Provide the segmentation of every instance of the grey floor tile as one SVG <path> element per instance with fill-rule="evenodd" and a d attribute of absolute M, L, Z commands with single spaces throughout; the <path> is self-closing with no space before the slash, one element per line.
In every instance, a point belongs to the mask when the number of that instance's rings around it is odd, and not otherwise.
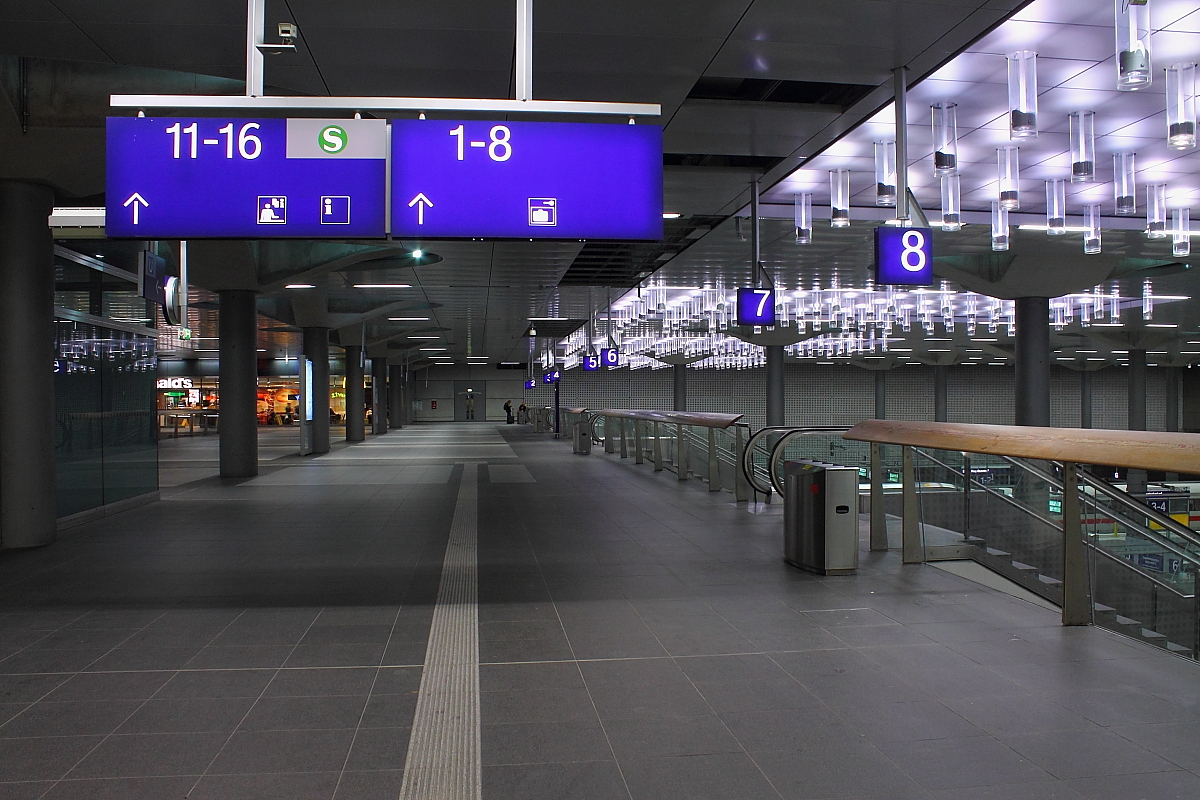
<path fill-rule="evenodd" d="M 552 688 L 536 690 L 483 692 L 480 697 L 481 717 L 483 724 L 510 724 L 534 722 L 593 720 L 597 716 L 587 690 L 576 688 Z"/>
<path fill-rule="evenodd" d="M 582 761 L 598 761 L 612 758 L 613 753 L 605 736 L 605 730 L 596 719 L 565 722 L 539 722 L 515 724 L 484 725 L 482 731 L 482 756 L 484 765 L 525 764 Z"/>
<path fill-rule="evenodd" d="M 0 781 L 0 800 L 37 800 L 55 784 L 51 781 L 20 781 L 10 782 Z"/>
<path fill-rule="evenodd" d="M 1153 723 L 1140 725 L 1112 727 L 1110 731 L 1170 761 L 1179 767 L 1195 772 L 1200 772 L 1200 723 Z"/>
<path fill-rule="evenodd" d="M 754 759 L 783 798 L 885 797 L 902 796 L 921 790 L 919 786 L 897 766 L 868 744 L 839 746 L 816 745 L 796 751 L 768 751 L 754 754 Z"/>
<path fill-rule="evenodd" d="M 1029 760 L 997 740 L 986 737 L 971 737 L 969 750 L 971 758 L 963 758 L 962 748 L 950 746 L 943 740 L 931 740 L 881 743 L 878 747 L 893 763 L 903 765 L 905 772 L 929 790 L 970 787 L 1044 780 L 1053 780 L 1053 776 Z"/>
<path fill-rule="evenodd" d="M 141 706 L 141 701 L 93 701 L 43 702 L 32 705 L 0 727 L 0 737 L 9 738 L 106 734 L 113 731 Z"/>
<path fill-rule="evenodd" d="M 746 754 L 718 754 L 644 759 L 622 759 L 620 765 L 633 800 L 726 800 L 733 797 L 742 800 L 778 800 L 779 795 L 753 761 Z"/>
<path fill-rule="evenodd" d="M 376 771 L 345 771 L 340 777 L 334 800 L 391 800 L 399 796 L 403 778 L 403 770 L 380 770 Z"/>
<path fill-rule="evenodd" d="M 552 663 L 481 665 L 480 670 L 480 687 L 482 692 L 497 691 L 517 691 L 555 688 L 582 689 L 584 685 L 578 664 L 572 662 Z"/>
<path fill-rule="evenodd" d="M 1096 723 L 1054 702 L 1049 697 L 1037 695 L 1010 695 L 995 697 L 951 698 L 943 700 L 945 705 L 986 732 L 995 735 L 1021 734 L 1054 731 L 1085 730 L 1097 728 Z"/>
<path fill-rule="evenodd" d="M 1200 795 L 1200 776 L 1187 771 L 1164 772 L 1085 778 L 1068 781 L 1069 785 L 1090 800 L 1128 800 L 1132 798 L 1145 798 L 1149 800 L 1190 800 Z"/>
<path fill-rule="evenodd" d="M 357 730 L 346 766 L 347 770 L 365 771 L 384 770 L 403 770 L 410 736 L 410 729 L 406 727 L 397 728 L 364 728 Z"/>
<path fill-rule="evenodd" d="M 251 731 L 234 733 L 209 770 L 211 775 L 234 774 L 338 771 L 342 768 L 354 734 L 354 730 L 306 730 L 302 731 Z"/>
<path fill-rule="evenodd" d="M 386 646 L 382 643 L 364 644 L 332 644 L 310 645 L 302 643 L 295 648 L 284 663 L 285 667 L 291 668 L 304 667 L 346 667 L 363 666 L 374 667 L 381 663 Z"/>
<path fill-rule="evenodd" d="M 629 800 L 630 796 L 615 761 L 606 761 L 545 764 L 484 766 L 482 775 L 484 796 L 490 798 L 520 798 L 524 800 Z"/>
<path fill-rule="evenodd" d="M 698 716 L 711 713 L 712 709 L 706 700 L 692 685 L 663 684 L 630 686 L 624 688 L 611 686 L 589 687 L 589 692 L 601 719 Z"/>
<path fill-rule="evenodd" d="M 60 781 L 42 796 L 43 800 L 172 800 L 185 797 L 198 778 L 198 776 L 186 776 L 90 779 L 82 780 L 72 779 Z"/>
<path fill-rule="evenodd" d="M 227 739 L 228 733 L 210 733 L 114 735 L 108 737 L 68 774 L 72 778 L 105 778 L 186 775 L 199 775 L 205 770 Z"/>
<path fill-rule="evenodd" d="M 70 679 L 70 675 L 27 675 L 0 675 L 0 702 L 7 703 L 30 703 L 38 700 L 47 695 L 63 683 Z"/>
<path fill-rule="evenodd" d="M 932 700 L 900 703 L 865 704 L 859 707 L 849 706 L 839 708 L 839 713 L 849 724 L 873 743 L 943 739 L 963 740 L 971 737 L 984 735 L 984 731 L 942 703 Z"/>
<path fill-rule="evenodd" d="M 603 727 L 618 759 L 698 755 L 742 752 L 743 748 L 718 716 L 710 714 L 693 717 L 607 720 Z"/>
<path fill-rule="evenodd" d="M 1050 695 L 1054 701 L 1103 726 L 1111 726 L 1163 722 L 1200 722 L 1200 717 L 1177 705 L 1132 688 L 1091 690 Z"/>
<path fill-rule="evenodd" d="M 808 690 L 787 675 L 782 675 L 764 680 L 737 680 L 694 683 L 696 687 L 713 710 L 720 713 L 763 711 L 787 709 L 822 709 L 822 703 Z"/>
<path fill-rule="evenodd" d="M 246 670 L 259 669 L 271 669 L 281 667 L 292 652 L 294 647 L 290 645 L 269 645 L 265 646 L 209 646 L 204 648 L 186 663 L 186 668 L 190 670 L 217 669 Z"/>
<path fill-rule="evenodd" d="M 422 669 L 417 667 L 389 667 L 378 669 L 371 690 L 371 694 L 406 694 L 418 691 L 422 675 Z"/>
<path fill-rule="evenodd" d="M 180 698 L 211 698 L 258 697 L 268 685 L 276 673 L 272 670 L 234 670 L 192 671 L 178 673 L 155 694 L 155 699 Z"/>
<path fill-rule="evenodd" d="M 360 723 L 362 728 L 385 728 L 406 727 L 411 726 L 416 705 L 417 693 L 410 692 L 402 694 L 374 694 L 369 698 Z"/>
<path fill-rule="evenodd" d="M 349 695 L 365 695 L 371 693 L 377 670 L 373 668 L 302 668 L 281 670 L 274 677 L 264 693 L 265 697 L 283 697 Z"/>
<path fill-rule="evenodd" d="M 339 777 L 339 772 L 316 772 L 292 774 L 274 772 L 265 774 L 221 775 L 210 774 L 203 777 L 189 796 L 187 800 L 331 800 Z"/>
<path fill-rule="evenodd" d="M 67 701 L 132 700 L 149 698 L 175 675 L 171 672 L 133 672 L 131 673 L 83 673 L 75 675 L 47 695 L 44 699 L 52 702 Z"/>
<path fill-rule="evenodd" d="M 62 777 L 103 739 L 98 736 L 68 736 L 64 737 L 46 737 L 22 739 L 0 739 L 0 763 L 3 767 L 3 779 L 7 781 L 27 781 L 56 780 Z"/>
<path fill-rule="evenodd" d="M 1073 789 L 1067 782 L 1054 780 L 1024 783 L 938 790 L 931 793 L 936 800 L 1086 800 L 1086 796 Z"/>
<path fill-rule="evenodd" d="M 1114 733 L 1098 729 L 1073 730 L 1067 735 L 1057 732 L 1002 736 L 1002 741 L 1059 779 L 1105 776 L 1174 770 L 1175 765 Z"/>
<path fill-rule="evenodd" d="M 89 665 L 87 669 L 91 672 L 107 671 L 111 672 L 134 671 L 169 671 L 184 668 L 203 648 L 197 645 L 182 647 L 117 647 Z"/>
<path fill-rule="evenodd" d="M 362 624 L 344 625 L 329 624 L 312 626 L 306 633 L 299 644 L 303 645 L 360 644 L 386 644 L 392 633 L 392 623 L 370 625 Z"/>
<path fill-rule="evenodd" d="M 745 750 L 754 753 L 781 750 L 793 751 L 808 748 L 832 745 L 854 747 L 863 744 L 865 740 L 863 736 L 832 711 L 790 710 L 741 713 L 722 713 L 720 717 Z"/>
<path fill-rule="evenodd" d="M 117 729 L 117 733 L 124 734 L 214 732 L 232 733 L 242 721 L 254 703 L 254 698 L 243 697 L 239 698 L 180 698 L 150 699 L 143 705 Z"/>

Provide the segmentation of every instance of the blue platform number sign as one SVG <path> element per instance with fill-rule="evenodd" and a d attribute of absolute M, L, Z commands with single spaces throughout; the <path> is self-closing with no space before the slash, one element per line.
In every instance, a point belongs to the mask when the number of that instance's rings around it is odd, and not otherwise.
<path fill-rule="evenodd" d="M 553 370 L 542 374 L 542 380 L 544 384 L 552 384 L 558 382 L 561 376 L 559 370 Z"/>
<path fill-rule="evenodd" d="M 587 354 L 582 357 L 581 365 L 584 371 L 597 371 L 600 367 L 600 357 L 593 354 Z"/>
<path fill-rule="evenodd" d="M 524 384 L 525 389 L 534 389 L 536 386 L 536 379 L 527 379 Z"/>
<path fill-rule="evenodd" d="M 605 368 L 615 368 L 619 366 L 620 360 L 620 354 L 618 348 L 602 348 L 600 352 L 600 364 Z"/>
<path fill-rule="evenodd" d="M 737 325 L 756 326 L 772 326 L 776 324 L 774 290 L 761 288 L 737 288 L 736 315 Z"/>
<path fill-rule="evenodd" d="M 876 283 L 886 285 L 929 286 L 935 283 L 932 268 L 932 230 L 927 228 L 904 228 L 889 226 L 879 226 L 875 230 Z"/>

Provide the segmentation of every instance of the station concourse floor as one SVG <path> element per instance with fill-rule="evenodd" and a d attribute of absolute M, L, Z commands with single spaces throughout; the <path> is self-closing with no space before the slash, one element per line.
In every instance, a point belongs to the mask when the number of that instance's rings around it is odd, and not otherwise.
<path fill-rule="evenodd" d="M 0 554 L 0 798 L 394 800 L 400 793 L 435 608 L 448 541 L 470 526 L 455 511 L 477 502 L 478 770 L 484 800 L 728 800 L 852 798 L 879 800 L 1163 800 L 1200 797 L 1200 666 L 1097 628 L 1061 628 L 1056 613 L 926 565 L 900 565 L 897 553 L 863 554 L 858 576 L 822 579 L 781 562 L 782 517 L 751 513 L 728 494 L 600 452 L 585 457 L 525 426 L 475 423 L 412 426 L 312 459 L 290 455 L 283 433 L 271 431 L 258 478 L 226 482 L 207 473 L 216 438 L 172 441 L 173 469 L 197 469 L 162 492 L 162 500 L 71 529 L 49 548 Z"/>

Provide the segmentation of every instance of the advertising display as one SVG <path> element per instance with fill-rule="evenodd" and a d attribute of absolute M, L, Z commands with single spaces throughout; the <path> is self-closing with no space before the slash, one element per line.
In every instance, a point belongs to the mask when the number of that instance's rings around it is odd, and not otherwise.
<path fill-rule="evenodd" d="M 662 238 L 662 132 L 659 126 L 543 122 L 395 120 L 391 123 L 392 234 L 399 237 L 586 238 L 657 240 Z"/>
<path fill-rule="evenodd" d="M 934 284 L 931 247 L 932 230 L 927 228 L 904 228 L 888 226 L 875 227 L 875 249 L 876 283 L 884 285 L 927 286 Z"/>
<path fill-rule="evenodd" d="M 386 121 L 342 119 L 254 119 L 130 117 L 106 120 L 106 232 L 109 237 L 160 238 L 314 238 L 347 237 L 382 238 L 385 234 Z"/>
<path fill-rule="evenodd" d="M 762 288 L 738 288 L 736 298 L 736 321 L 738 325 L 749 326 L 773 326 L 776 322 L 774 290 Z"/>

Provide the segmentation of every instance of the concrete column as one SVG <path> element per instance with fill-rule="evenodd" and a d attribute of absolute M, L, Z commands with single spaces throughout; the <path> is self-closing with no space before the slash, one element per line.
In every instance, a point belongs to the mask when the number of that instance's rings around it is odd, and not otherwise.
<path fill-rule="evenodd" d="M 329 356 L 329 329 L 325 327 L 304 327 L 303 332 L 303 354 L 312 362 L 313 400 L 313 454 L 327 453 L 330 449 Z"/>
<path fill-rule="evenodd" d="M 1165 371 L 1166 383 L 1165 394 L 1165 417 L 1164 430 L 1168 432 L 1176 432 L 1180 431 L 1179 420 L 1180 368 L 1175 367 L 1168 367 Z"/>
<path fill-rule="evenodd" d="M 346 372 L 346 407 L 347 411 L 346 428 L 346 442 L 362 442 L 365 438 L 365 423 L 364 418 L 365 404 L 364 373 L 362 360 L 363 350 L 361 345 L 345 346 Z"/>
<path fill-rule="evenodd" d="M 387 382 L 388 368 L 385 358 L 373 358 L 371 362 L 373 389 L 372 398 L 372 433 L 377 435 L 386 433 L 388 429 L 387 419 L 389 390 Z"/>
<path fill-rule="evenodd" d="M 388 424 L 391 429 L 398 429 L 403 427 L 405 421 L 403 416 L 405 403 L 404 384 L 404 366 L 398 364 L 388 366 Z"/>
<path fill-rule="evenodd" d="M 1050 397 L 1049 370 L 1050 360 L 1048 298 L 1036 297 L 1027 297 L 1015 299 L 1015 318 L 1016 324 L 1014 396 L 1016 425 L 1050 427 Z"/>
<path fill-rule="evenodd" d="M 6 549 L 50 544 L 56 536 L 55 429 L 55 395 L 51 362 L 54 351 L 54 285 L 53 244 L 47 221 L 55 199 L 51 187 L 16 181 L 0 181 L 0 410 L 0 531 L 0 546 Z"/>
<path fill-rule="evenodd" d="M 1130 349 L 1127 387 L 1128 385 L 1128 429 L 1132 431 L 1147 431 L 1146 396 L 1147 364 L 1147 351 L 1143 349 Z"/>
<path fill-rule="evenodd" d="M 1092 400 L 1093 396 L 1092 385 L 1092 377 L 1093 373 L 1090 371 L 1080 371 L 1080 428 L 1089 429 L 1093 427 L 1092 414 Z"/>
<path fill-rule="evenodd" d="M 886 419 L 886 370 L 875 370 L 874 375 L 875 403 L 875 419 Z"/>
<path fill-rule="evenodd" d="M 1200 432 L 1200 370 L 1193 366 L 1182 371 L 1181 379 L 1182 385 L 1182 430 L 1188 432 Z"/>
<path fill-rule="evenodd" d="M 220 475 L 225 478 L 244 478 L 258 475 L 257 365 L 257 329 L 256 292 L 240 289 L 219 292 L 219 442 Z"/>
<path fill-rule="evenodd" d="M 777 345 L 770 345 L 765 347 L 766 363 L 766 426 L 783 426 L 785 422 L 784 385 L 784 347 Z"/>
<path fill-rule="evenodd" d="M 948 367 L 944 365 L 934 365 L 934 398 L 935 422 L 948 422 L 947 396 Z"/>
<path fill-rule="evenodd" d="M 674 391 L 674 410 L 680 412 L 687 411 L 687 368 L 685 364 L 675 364 L 673 367 Z"/>

